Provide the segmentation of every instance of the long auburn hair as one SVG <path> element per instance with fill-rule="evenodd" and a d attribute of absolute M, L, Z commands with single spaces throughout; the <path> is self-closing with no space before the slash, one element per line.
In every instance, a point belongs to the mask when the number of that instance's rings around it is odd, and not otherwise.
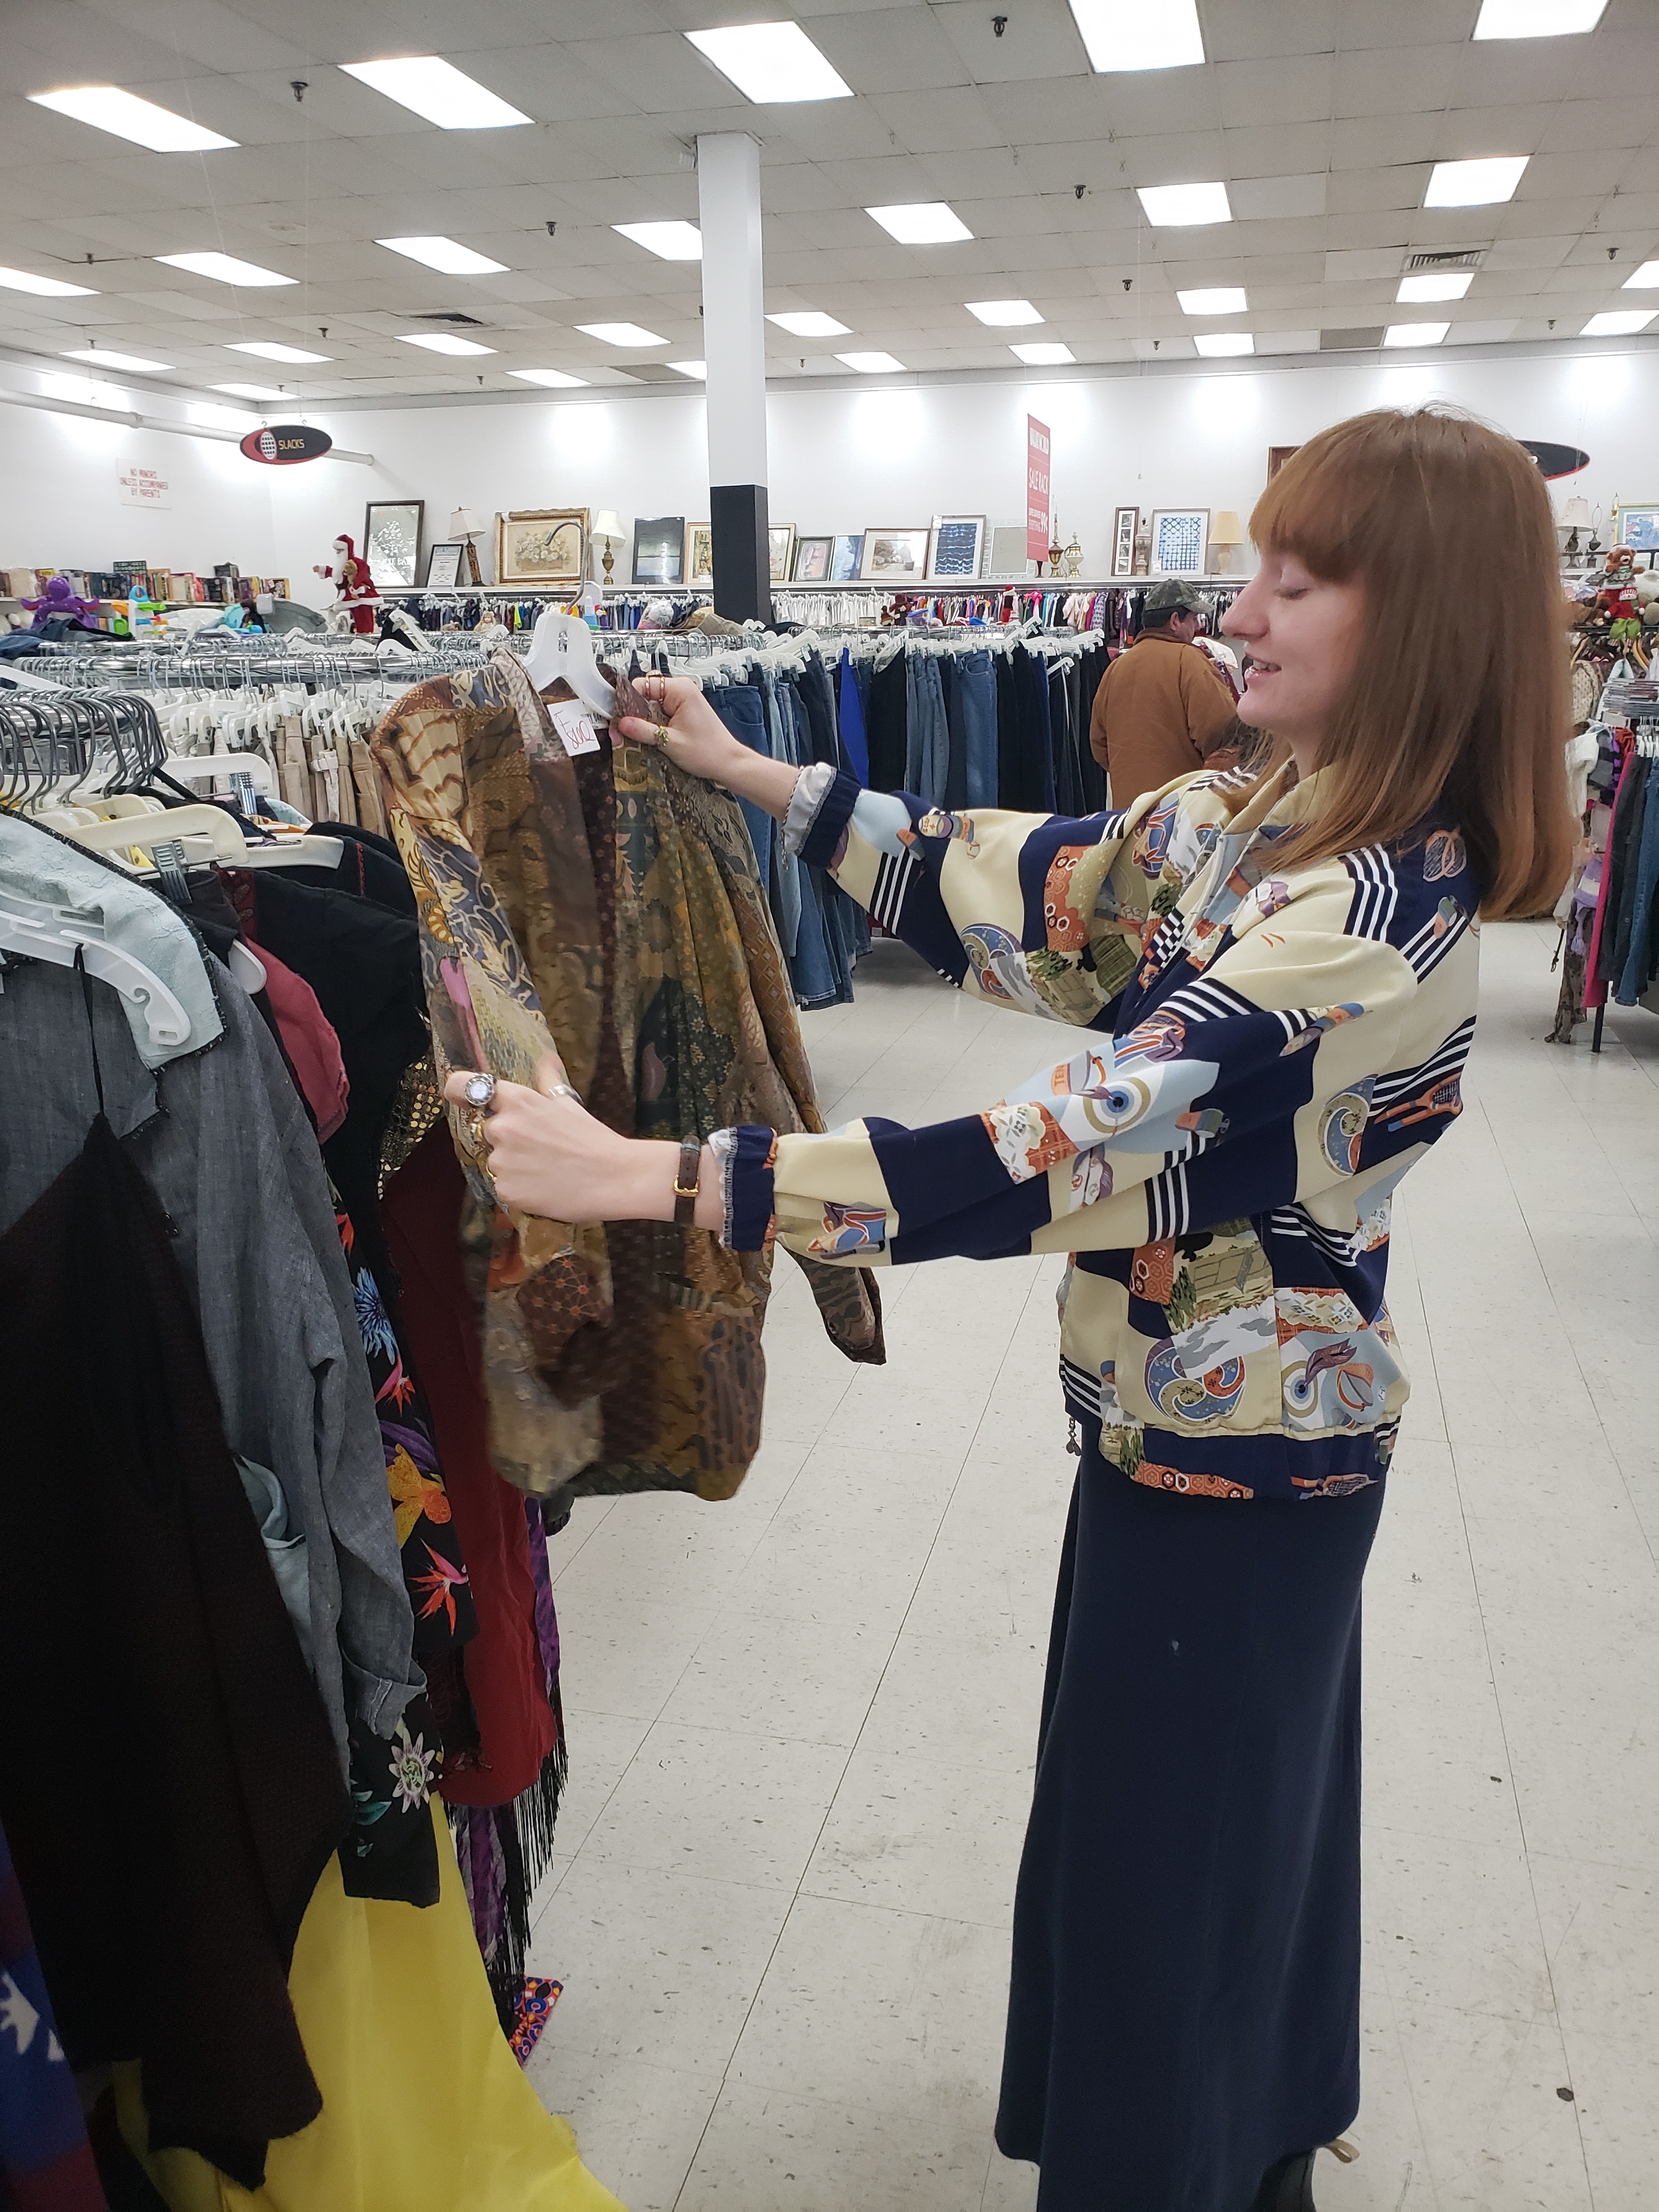
<path fill-rule="evenodd" d="M 1299 866 L 1406 836 L 1438 804 L 1462 827 L 1489 917 L 1536 915 L 1553 907 L 1569 872 L 1579 833 L 1571 813 L 1562 747 L 1571 731 L 1566 637 L 1554 523 L 1543 477 L 1519 442 L 1461 413 L 1430 408 L 1369 412 L 1334 426 L 1304 445 L 1268 485 L 1252 514 L 1249 533 L 1259 546 L 1294 556 L 1322 580 L 1362 583 L 1365 603 L 1362 638 L 1353 672 L 1319 757 L 1327 785 L 1317 815 L 1289 835 L 1281 850 Z M 1277 744 L 1266 774 L 1287 757 Z"/>

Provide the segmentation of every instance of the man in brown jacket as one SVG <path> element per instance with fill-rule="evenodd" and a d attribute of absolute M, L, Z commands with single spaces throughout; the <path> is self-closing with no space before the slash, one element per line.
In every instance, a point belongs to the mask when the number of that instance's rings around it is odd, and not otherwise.
<path fill-rule="evenodd" d="M 1210 659 L 1193 644 L 1203 605 L 1191 587 L 1177 580 L 1154 585 L 1145 601 L 1141 635 L 1111 664 L 1097 690 L 1091 716 L 1091 746 L 1094 757 L 1108 773 L 1111 806 L 1123 808 L 1139 796 L 1202 768 L 1234 719 L 1235 703 Z"/>

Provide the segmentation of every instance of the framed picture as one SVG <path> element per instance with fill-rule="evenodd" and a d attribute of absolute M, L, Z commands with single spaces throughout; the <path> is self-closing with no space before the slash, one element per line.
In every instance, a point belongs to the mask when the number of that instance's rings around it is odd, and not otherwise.
<path fill-rule="evenodd" d="M 1620 504 L 1614 510 L 1613 544 L 1650 552 L 1659 550 L 1659 504 Z"/>
<path fill-rule="evenodd" d="M 928 576 L 939 580 L 967 581 L 977 580 L 981 566 L 987 519 L 981 516 L 937 516 L 933 521 Z"/>
<path fill-rule="evenodd" d="M 1113 544 L 1110 573 L 1113 577 L 1129 576 L 1133 572 L 1135 540 L 1139 527 L 1139 512 L 1137 506 L 1121 506 L 1115 509 Z"/>
<path fill-rule="evenodd" d="M 769 578 L 773 585 L 787 583 L 790 579 L 797 533 L 795 526 L 774 525 L 769 528 Z"/>
<path fill-rule="evenodd" d="M 418 583 L 424 500 L 373 502 L 368 503 L 362 545 L 377 586 L 407 586 Z"/>
<path fill-rule="evenodd" d="M 860 574 L 863 538 L 861 533 L 837 536 L 834 540 L 830 580 L 837 581 L 856 580 Z"/>
<path fill-rule="evenodd" d="M 512 511 L 496 515 L 495 580 L 499 584 L 567 585 L 580 591 L 584 577 L 588 525 L 588 509 L 575 510 L 539 510 Z"/>
<path fill-rule="evenodd" d="M 712 543 L 712 526 L 708 522 L 690 525 L 687 540 L 686 584 L 712 588 L 713 578 Z"/>
<path fill-rule="evenodd" d="M 635 525 L 632 580 L 635 584 L 679 586 L 684 579 L 685 527 L 684 516 L 652 519 L 636 518 Z"/>
<path fill-rule="evenodd" d="M 1151 574 L 1156 576 L 1200 576 L 1204 574 L 1210 511 L 1206 509 L 1154 510 L 1152 516 Z"/>
<path fill-rule="evenodd" d="M 1007 580 L 1020 580 L 1025 578 L 1028 567 L 1026 524 L 995 525 L 991 531 L 990 559 L 985 573 L 988 578 Z"/>
<path fill-rule="evenodd" d="M 1268 448 L 1267 481 L 1271 483 L 1287 461 L 1300 449 L 1298 446 L 1276 446 Z"/>
<path fill-rule="evenodd" d="M 932 532 L 927 527 L 869 527 L 863 533 L 860 579 L 899 586 L 919 585 L 926 579 L 927 558 Z"/>
<path fill-rule="evenodd" d="M 446 542 L 434 544 L 428 551 L 425 584 L 427 588 L 446 590 L 458 587 L 461 580 L 461 570 L 465 562 L 465 546 L 464 542 Z"/>
<path fill-rule="evenodd" d="M 821 583 L 830 581 L 836 540 L 830 536 L 803 536 L 797 538 L 791 578 L 795 583 Z"/>

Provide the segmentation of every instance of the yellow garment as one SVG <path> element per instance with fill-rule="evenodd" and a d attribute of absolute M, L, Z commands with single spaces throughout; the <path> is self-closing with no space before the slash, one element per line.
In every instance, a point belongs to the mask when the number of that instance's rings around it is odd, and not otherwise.
<path fill-rule="evenodd" d="M 289 1981 L 294 2009 L 325 2102 L 321 2116 L 297 2135 L 270 2142 L 264 2186 L 250 2194 L 190 2150 L 147 2151 L 149 2130 L 136 2063 L 116 2068 L 116 2098 L 121 2132 L 173 2212 L 623 2212 L 617 2200 L 586 2171 L 568 2123 L 545 2111 L 501 2035 L 473 1931 L 447 1823 L 434 1802 L 441 1871 L 441 1900 L 430 1909 L 346 1896 L 337 1859 L 331 1859 L 301 1923 Z"/>

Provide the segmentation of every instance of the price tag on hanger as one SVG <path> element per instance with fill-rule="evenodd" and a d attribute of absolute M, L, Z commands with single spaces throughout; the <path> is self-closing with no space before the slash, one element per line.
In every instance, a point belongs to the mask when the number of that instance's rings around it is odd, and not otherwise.
<path fill-rule="evenodd" d="M 573 757 L 599 750 L 599 739 L 588 711 L 578 700 L 549 702 L 550 712 L 555 727 L 564 744 L 568 754 Z"/>

